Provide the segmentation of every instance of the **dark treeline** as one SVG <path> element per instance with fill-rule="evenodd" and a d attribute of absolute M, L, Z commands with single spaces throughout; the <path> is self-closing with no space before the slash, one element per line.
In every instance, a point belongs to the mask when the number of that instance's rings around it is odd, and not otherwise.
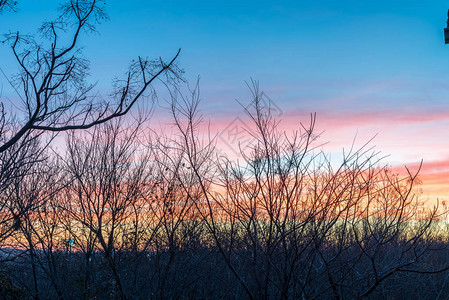
<path fill-rule="evenodd" d="M 0 298 L 7 299 L 322 299 L 390 298 L 445 299 L 449 291 L 449 257 L 445 213 L 423 205 L 415 193 L 419 170 L 405 170 L 401 176 L 382 163 L 381 157 L 370 144 L 344 152 L 338 163 L 325 154 L 315 131 L 315 116 L 291 132 L 283 132 L 255 82 L 251 88 L 253 99 L 244 109 L 249 121 L 249 144 L 237 146 L 238 156 L 221 151 L 216 137 L 211 136 L 200 115 L 198 88 L 182 94 L 182 72 L 175 63 L 179 53 L 167 61 L 138 58 L 132 62 L 124 78 L 115 80 L 109 98 L 101 98 L 86 81 L 89 64 L 78 47 L 79 35 L 96 29 L 96 25 L 107 18 L 101 1 L 71 0 L 60 7 L 61 16 L 55 21 L 44 23 L 38 36 L 8 34 L 2 44 L 10 47 L 20 72 L 8 82 L 20 96 L 20 103 L 0 104 Z M 149 103 L 156 98 L 156 81 L 169 91 L 170 134 L 156 131 L 149 124 L 149 113 L 143 104 L 138 110 L 135 103 Z M 0 13 L 16 13 L 16 1 L 0 0 Z M 56 151 L 53 141 L 58 133 L 63 140 Z"/>

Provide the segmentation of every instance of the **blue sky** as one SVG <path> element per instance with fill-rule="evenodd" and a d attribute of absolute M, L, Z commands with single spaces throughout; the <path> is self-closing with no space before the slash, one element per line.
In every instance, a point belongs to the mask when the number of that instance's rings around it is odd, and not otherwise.
<path fill-rule="evenodd" d="M 206 93 L 209 86 L 236 89 L 244 88 L 244 81 L 252 77 L 260 81 L 265 90 L 285 88 L 289 90 L 285 97 L 299 95 L 303 104 L 313 101 L 313 107 L 319 106 L 318 100 L 334 98 L 334 96 L 352 94 L 386 81 L 404 85 L 413 90 L 401 90 L 387 96 L 389 105 L 394 105 L 393 97 L 406 97 L 419 106 L 418 100 L 408 96 L 439 84 L 444 85 L 449 64 L 449 46 L 444 48 L 442 29 L 445 24 L 448 4 L 443 1 L 433 1 L 430 5 L 421 1 L 227 1 L 223 4 L 219 1 L 111 1 L 105 5 L 111 20 L 99 27 L 99 35 L 84 38 L 85 53 L 92 61 L 93 79 L 104 78 L 105 86 L 113 73 L 119 75 L 124 71 L 129 60 L 139 55 L 152 57 L 173 55 L 178 48 L 182 48 L 181 63 L 190 79 L 200 75 Z M 19 1 L 19 12 L 15 14 L 4 14 L 0 20 L 0 29 L 33 33 L 43 19 L 49 20 L 56 15 L 55 8 L 59 1 Z M 437 96 L 442 87 L 438 86 L 431 94 Z M 375 105 L 373 99 L 369 99 L 367 106 Z M 281 94 L 283 102 L 291 102 Z M 296 93 L 291 86 L 298 86 Z M 398 98 L 397 106 L 403 106 Z"/>
<path fill-rule="evenodd" d="M 421 159 L 431 162 L 449 162 L 449 45 L 444 45 L 443 29 L 446 25 L 448 2 L 444 1 L 257 1 L 129 1 L 110 1 L 105 6 L 111 20 L 99 26 L 99 34 L 83 37 L 84 54 L 92 61 L 92 79 L 100 90 L 106 90 L 114 75 L 122 75 L 131 59 L 140 56 L 169 58 L 182 48 L 179 62 L 186 72 L 186 78 L 193 82 L 199 75 L 205 118 L 219 119 L 223 125 L 242 112 L 235 99 L 243 101 L 250 100 L 245 82 L 252 78 L 258 80 L 262 89 L 283 109 L 286 127 L 297 121 L 306 121 L 310 112 L 317 112 L 319 129 L 327 130 L 322 137 L 337 149 L 351 143 L 355 133 L 366 139 L 377 133 L 376 144 L 384 153 L 391 154 L 391 163 L 396 164 L 415 163 Z M 55 9 L 60 1 L 40 1 L 20 0 L 18 13 L 7 13 L 0 16 L 0 27 L 3 32 L 19 30 L 24 33 L 34 33 L 42 20 L 49 20 L 57 15 Z M 3 46 L 0 50 L 0 66 L 10 74 L 15 70 L 8 49 Z M 3 77 L 1 81 L 7 94 Z"/>

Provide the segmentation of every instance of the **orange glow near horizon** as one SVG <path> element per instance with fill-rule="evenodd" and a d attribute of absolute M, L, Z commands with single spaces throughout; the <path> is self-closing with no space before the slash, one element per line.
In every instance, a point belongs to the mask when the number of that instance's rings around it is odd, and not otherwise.
<path fill-rule="evenodd" d="M 323 145 L 322 150 L 338 159 L 344 149 L 350 149 L 353 142 L 355 148 L 362 146 L 370 140 L 374 150 L 380 152 L 379 157 L 386 156 L 379 164 L 387 164 L 394 170 L 402 174 L 406 174 L 406 166 L 412 172 L 417 171 L 422 160 L 422 166 L 419 173 L 420 184 L 418 188 L 422 197 L 429 205 L 449 201 L 449 139 L 445 138 L 449 124 L 449 111 L 444 110 L 440 111 L 417 112 L 378 111 L 359 113 L 349 112 L 333 113 L 325 112 L 317 113 L 315 132 L 320 135 L 316 143 Z M 221 150 L 223 154 L 228 155 L 236 159 L 239 157 L 238 148 L 248 142 L 249 134 L 253 129 L 251 122 L 243 111 L 239 114 L 231 116 L 224 115 L 212 120 L 205 114 L 201 130 L 208 129 L 217 139 L 217 148 Z M 310 114 L 305 112 L 287 111 L 276 117 L 280 122 L 278 126 L 279 130 L 284 131 L 288 134 L 301 129 L 301 122 L 307 127 L 310 121 Z M 441 139 L 434 139 L 438 135 Z"/>

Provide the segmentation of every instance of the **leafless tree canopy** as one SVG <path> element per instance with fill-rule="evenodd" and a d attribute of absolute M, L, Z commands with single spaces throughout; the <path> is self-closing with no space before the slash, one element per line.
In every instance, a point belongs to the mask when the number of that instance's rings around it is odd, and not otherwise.
<path fill-rule="evenodd" d="M 4 11 L 10 10 L 14 11 L 17 4 L 17 1 L 9 0 L 0 0 L 0 13 L 2 13 Z"/>
<path fill-rule="evenodd" d="M 96 25 L 107 18 L 101 3 L 96 1 L 71 1 L 61 6 L 61 17 L 53 22 L 44 23 L 40 31 L 42 38 L 11 34 L 6 39 L 21 71 L 10 81 L 21 96 L 21 111 L 11 117 L 2 103 L 0 118 L 0 295 L 6 299 L 202 299 L 229 298 L 260 299 L 388 299 L 399 298 L 444 299 L 449 291 L 449 262 L 447 213 L 436 207 L 425 206 L 416 191 L 419 180 L 419 170 L 404 169 L 401 175 L 382 163 L 382 157 L 370 143 L 344 151 L 340 162 L 331 161 L 315 129 L 316 115 L 312 114 L 308 123 L 299 123 L 295 132 L 283 132 L 255 81 L 251 86 L 252 102 L 244 108 L 251 129 L 248 147 L 240 146 L 238 159 L 218 150 L 220 146 L 208 129 L 199 110 L 200 98 L 198 85 L 186 93 L 180 91 L 180 70 L 174 65 L 180 51 L 169 61 L 139 58 L 131 63 L 126 77 L 114 83 L 114 93 L 106 100 L 95 95 L 93 86 L 87 83 L 88 63 L 77 46 L 80 35 L 96 30 Z M 141 112 L 132 118 L 122 118 L 139 102 L 155 94 L 153 84 L 156 79 L 164 82 L 172 97 L 168 110 L 173 130 L 170 135 L 150 127 L 148 114 Z M 64 132 L 65 142 L 61 151 L 51 148 L 53 134 Z M 0 9 L 13 8 L 14 2 L 0 0 Z"/>
<path fill-rule="evenodd" d="M 78 45 L 80 35 L 96 31 L 96 25 L 108 18 L 100 1 L 92 0 L 72 0 L 60 7 L 60 17 L 54 21 L 44 23 L 40 29 L 41 38 L 13 33 L 6 36 L 5 42 L 9 45 L 19 67 L 20 71 L 10 82 L 22 100 L 21 116 L 9 117 L 2 102 L 0 114 L 0 136 L 2 140 L 0 147 L 0 153 L 6 150 L 31 131 L 46 131 L 57 132 L 76 129 L 86 129 L 124 115 L 141 99 L 154 92 L 151 85 L 156 79 L 168 82 L 179 79 L 180 71 L 175 64 L 179 51 L 168 62 L 161 59 L 151 60 L 140 57 L 132 62 L 125 78 L 115 80 L 113 94 L 106 100 L 93 93 L 93 86 L 88 83 L 86 79 L 88 75 L 89 61 L 84 58 Z M 5 1 L 4 5 L 12 5 Z"/>
<path fill-rule="evenodd" d="M 264 298 L 303 299 L 332 298 L 343 299 L 403 297 L 438 298 L 447 292 L 449 259 L 445 215 L 441 211 L 423 206 L 414 188 L 419 183 L 418 172 L 405 169 L 401 176 L 382 164 L 382 159 L 369 143 L 345 152 L 340 164 L 330 161 L 317 140 L 314 114 L 308 124 L 298 125 L 298 131 L 288 134 L 279 130 L 278 123 L 262 100 L 257 84 L 253 88 L 253 102 L 245 110 L 253 124 L 252 143 L 242 150 L 238 161 L 218 153 L 214 138 L 202 131 L 198 88 L 186 95 L 174 91 L 170 111 L 176 131 L 168 135 L 150 129 L 146 117 L 134 119 L 117 119 L 83 131 L 71 131 L 67 134 L 65 152 L 54 153 L 37 137 L 18 150 L 18 143 L 0 154 L 2 170 L 11 172 L 1 186 L 0 229 L 1 254 L 0 269 L 6 283 L 0 287 L 15 297 L 52 298 L 66 299 L 95 297 L 124 299 L 147 298 Z"/>

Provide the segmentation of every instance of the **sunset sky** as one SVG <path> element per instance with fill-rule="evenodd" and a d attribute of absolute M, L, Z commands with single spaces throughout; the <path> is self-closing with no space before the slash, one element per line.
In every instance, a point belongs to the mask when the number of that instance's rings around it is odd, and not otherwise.
<path fill-rule="evenodd" d="M 356 144 L 361 145 L 377 134 L 372 144 L 386 156 L 385 162 L 395 167 L 408 166 L 414 171 L 423 159 L 422 177 L 424 197 L 449 200 L 449 45 L 444 45 L 443 29 L 446 25 L 449 1 L 435 0 L 430 2 L 397 0 L 387 1 L 263 1 L 187 1 L 129 1 L 109 1 L 105 6 L 111 20 L 98 26 L 99 34 L 82 37 L 83 53 L 91 60 L 92 78 L 100 92 L 107 93 L 107 87 L 114 75 L 122 76 L 131 59 L 141 56 L 170 58 L 182 47 L 179 63 L 186 72 L 185 77 L 192 83 L 200 76 L 202 112 L 220 135 L 236 120 L 245 124 L 245 116 L 236 99 L 247 104 L 251 99 L 245 81 L 258 80 L 261 88 L 279 109 L 278 116 L 282 120 L 282 128 L 296 128 L 300 122 L 308 122 L 310 113 L 317 112 L 317 131 L 324 131 L 319 140 L 327 143 L 326 149 L 331 153 L 339 153 L 343 147 L 349 147 L 357 134 Z M 55 17 L 58 1 L 41 1 L 19 0 L 18 13 L 3 13 L 0 19 L 1 32 L 35 33 L 41 22 Z M 8 47 L 0 46 L 0 66 L 8 76 L 17 70 Z M 4 76 L 0 73 L 3 96 L 13 100 L 15 96 L 5 83 Z"/>

